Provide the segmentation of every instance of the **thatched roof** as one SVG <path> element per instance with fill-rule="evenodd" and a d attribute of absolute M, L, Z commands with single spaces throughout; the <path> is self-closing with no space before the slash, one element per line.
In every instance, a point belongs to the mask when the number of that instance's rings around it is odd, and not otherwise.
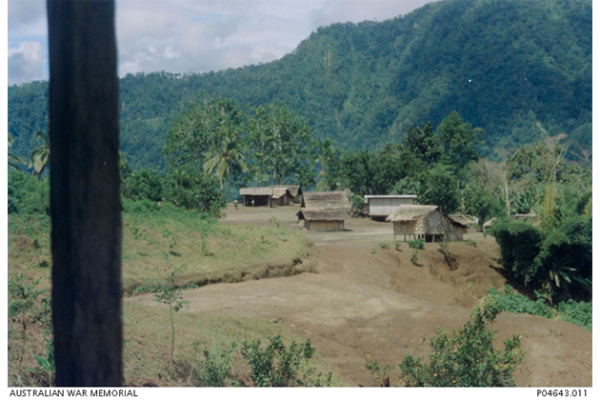
<path fill-rule="evenodd" d="M 397 222 L 416 221 L 426 216 L 435 210 L 439 210 L 439 206 L 431 205 L 400 205 L 397 210 L 387 217 L 385 221 Z"/>
<path fill-rule="evenodd" d="M 240 188 L 240 195 L 266 196 L 271 196 L 273 193 L 273 188 L 271 187 L 251 187 L 247 188 Z"/>
<path fill-rule="evenodd" d="M 350 209 L 351 205 L 347 197 L 347 192 L 343 191 L 336 191 L 334 192 L 307 192 L 303 194 L 303 201 L 301 207 L 309 209 Z"/>
<path fill-rule="evenodd" d="M 308 220 L 339 221 L 345 220 L 348 218 L 348 214 L 347 210 L 343 209 L 302 209 L 296 214 L 299 220 L 305 219 Z"/>
<path fill-rule="evenodd" d="M 386 218 L 386 221 L 390 222 L 408 222 L 421 220 L 437 210 L 454 225 L 458 225 L 465 228 L 468 227 L 464 223 L 457 221 L 447 216 L 438 206 L 432 205 L 400 205 L 397 210 Z"/>
<path fill-rule="evenodd" d="M 279 197 L 283 196 L 283 194 L 285 194 L 285 191 L 288 191 L 292 197 L 296 197 L 300 194 L 302 194 L 302 192 L 299 185 L 274 185 L 272 187 L 274 191 L 274 195 L 277 193 L 283 193 Z"/>
<path fill-rule="evenodd" d="M 459 215 L 449 215 L 449 217 L 452 221 L 466 226 L 475 224 L 475 222 L 470 219 L 469 218 L 462 214 L 457 214 Z"/>

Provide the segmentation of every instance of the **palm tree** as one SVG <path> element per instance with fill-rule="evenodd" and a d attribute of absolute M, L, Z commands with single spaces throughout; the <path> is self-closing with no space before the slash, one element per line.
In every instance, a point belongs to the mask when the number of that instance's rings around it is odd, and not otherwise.
<path fill-rule="evenodd" d="M 13 169 L 20 170 L 19 164 L 24 164 L 26 163 L 24 159 L 22 158 L 9 153 L 8 156 L 8 166 Z M 15 139 L 9 132 L 8 137 L 8 146 L 10 149 L 14 143 Z"/>
<path fill-rule="evenodd" d="M 232 163 L 236 163 L 244 173 L 250 171 L 243 160 L 244 156 L 238 148 L 239 144 L 237 132 L 232 129 L 224 127 L 216 133 L 208 151 L 206 155 L 207 160 L 204 165 L 204 172 L 212 172 L 216 170 L 216 174 L 220 181 L 222 191 L 224 187 L 223 183 L 224 179 L 227 181 L 229 201 L 231 201 L 230 166 Z"/>
<path fill-rule="evenodd" d="M 48 136 L 44 134 L 39 130 L 36 135 L 37 139 L 43 143 L 33 150 L 31 154 L 29 163 L 27 167 L 33 167 L 32 175 L 36 176 L 40 179 L 44 169 L 48 163 L 49 159 L 50 152 Z"/>

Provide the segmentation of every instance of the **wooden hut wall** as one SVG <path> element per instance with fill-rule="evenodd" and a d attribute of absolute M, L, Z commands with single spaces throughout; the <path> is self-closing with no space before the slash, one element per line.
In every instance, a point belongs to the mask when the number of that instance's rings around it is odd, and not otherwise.
<path fill-rule="evenodd" d="M 345 229 L 345 225 L 344 221 L 328 220 L 306 220 L 305 218 L 304 226 L 307 230 L 324 232 L 333 231 L 341 231 Z"/>
<path fill-rule="evenodd" d="M 399 236 L 405 236 L 405 240 L 422 238 L 428 241 L 435 241 L 442 240 L 443 236 L 447 234 L 449 241 L 459 241 L 463 239 L 463 235 L 466 229 L 451 223 L 444 215 L 441 211 L 435 211 L 416 221 L 398 221 L 393 223 L 394 227 L 394 237 Z"/>

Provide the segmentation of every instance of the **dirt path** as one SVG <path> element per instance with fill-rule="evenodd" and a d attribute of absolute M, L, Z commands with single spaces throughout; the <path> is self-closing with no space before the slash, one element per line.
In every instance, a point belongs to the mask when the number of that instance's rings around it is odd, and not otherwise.
<path fill-rule="evenodd" d="M 467 320 L 473 304 L 492 286 L 503 287 L 505 278 L 493 267 L 497 250 L 492 240 L 473 235 L 479 246 L 475 247 L 453 243 L 450 249 L 460 267 L 450 270 L 437 250 L 437 244 L 427 244 L 426 249 L 419 254 L 418 267 L 410 262 L 410 251 L 405 243 L 398 251 L 394 249 L 391 225 L 364 219 L 347 220 L 347 232 L 317 233 L 304 231 L 318 248 L 317 273 L 307 273 L 291 277 L 258 280 L 232 284 L 218 284 L 184 292 L 189 304 L 183 312 L 235 316 L 258 316 L 276 321 L 302 337 L 309 338 L 318 351 L 349 385 L 371 386 L 376 384 L 364 366 L 373 359 L 396 367 L 392 377 L 397 376 L 397 364 L 407 355 L 426 356 L 430 350 L 428 344 L 419 345 L 423 337 L 431 338 L 439 327 L 448 330 L 459 329 Z M 523 314 L 502 313 L 494 327 L 498 332 L 498 347 L 502 347 L 501 341 L 516 332 L 522 333 L 522 348 L 527 352 L 526 361 L 516 373 L 518 386 L 592 386 L 592 334 L 586 330 L 571 324 Z M 275 215 L 288 229 L 301 229 L 295 218 L 296 206 L 269 209 L 265 207 L 228 210 L 223 224 L 239 224 L 272 225 L 269 219 Z M 154 306 L 151 296 L 140 296 L 134 299 Z M 382 242 L 390 243 L 390 249 L 382 249 L 377 245 Z"/>

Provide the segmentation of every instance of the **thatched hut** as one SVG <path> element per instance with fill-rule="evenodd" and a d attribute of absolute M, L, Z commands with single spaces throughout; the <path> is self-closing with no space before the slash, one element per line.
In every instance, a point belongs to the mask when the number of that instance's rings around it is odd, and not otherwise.
<path fill-rule="evenodd" d="M 364 195 L 365 203 L 368 204 L 368 214 L 371 219 L 376 220 L 384 220 L 396 210 L 401 205 L 406 204 L 411 205 L 417 197 L 416 195 Z"/>
<path fill-rule="evenodd" d="M 304 220 L 304 228 L 313 231 L 343 231 L 345 228 L 345 221 L 348 216 L 348 211 L 341 209 L 301 209 L 297 214 L 299 220 Z"/>
<path fill-rule="evenodd" d="M 403 235 L 405 242 L 410 235 L 415 239 L 423 238 L 427 242 L 441 241 L 445 239 L 452 241 L 457 241 L 462 240 L 464 232 L 466 232 L 467 226 L 459 222 L 454 221 L 447 216 L 438 206 L 432 205 L 400 205 L 396 211 L 386 218 L 386 221 L 393 221 L 394 238 L 399 235 Z"/>
<path fill-rule="evenodd" d="M 475 229 L 476 222 L 467 217 L 466 215 L 462 214 L 458 214 L 454 215 L 449 215 L 449 218 L 453 221 L 461 224 L 467 227 L 467 232 L 464 233 L 472 233 L 476 230 Z"/>
<path fill-rule="evenodd" d="M 273 202 L 271 203 L 278 205 L 287 205 L 300 202 L 300 196 L 302 192 L 299 185 L 272 185 L 273 192 L 272 196 Z"/>
<path fill-rule="evenodd" d="M 242 197 L 242 204 L 245 206 L 271 206 L 272 200 L 273 191 L 272 187 L 252 187 L 248 188 L 240 188 L 240 194 Z"/>
<path fill-rule="evenodd" d="M 351 205 L 348 199 L 348 191 L 334 191 L 330 192 L 307 192 L 303 194 L 303 198 L 301 208 L 312 209 L 342 209 L 349 212 L 351 209 Z"/>

